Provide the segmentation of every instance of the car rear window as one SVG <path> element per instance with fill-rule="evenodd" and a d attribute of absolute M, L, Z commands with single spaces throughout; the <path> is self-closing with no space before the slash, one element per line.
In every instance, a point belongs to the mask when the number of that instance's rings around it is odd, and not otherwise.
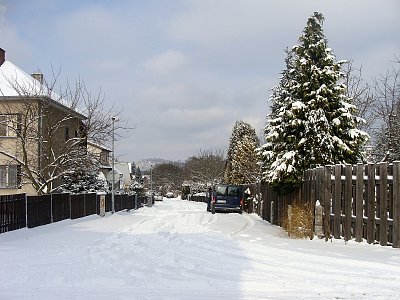
<path fill-rule="evenodd" d="M 217 186 L 216 191 L 216 195 L 221 196 L 232 196 L 237 197 L 235 196 L 240 196 L 240 187 L 236 186 Z"/>
<path fill-rule="evenodd" d="M 228 186 L 227 192 L 228 194 L 228 196 L 239 196 L 239 187 L 235 186 Z"/>

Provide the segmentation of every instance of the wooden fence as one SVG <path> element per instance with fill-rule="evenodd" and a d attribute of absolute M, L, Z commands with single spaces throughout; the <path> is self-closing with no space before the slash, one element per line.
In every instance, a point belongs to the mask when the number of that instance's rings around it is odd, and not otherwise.
<path fill-rule="evenodd" d="M 306 204 L 314 211 L 317 202 L 323 207 L 323 231 L 326 239 L 333 238 L 338 239 L 343 238 L 347 240 L 354 239 L 359 242 L 365 240 L 369 243 L 378 243 L 383 246 L 390 245 L 396 248 L 400 248 L 400 161 L 389 164 L 384 162 L 377 164 L 338 165 L 322 167 L 306 171 L 304 175 L 304 182 L 300 187 L 291 193 L 284 195 L 278 195 L 268 183 L 245 186 L 250 189 L 252 201 L 247 201 L 244 208 L 246 212 L 259 214 L 265 220 L 275 225 L 283 226 L 283 219 L 287 216 L 288 206 L 295 203 Z M 203 201 L 199 198 L 191 198 L 196 201 Z"/>
<path fill-rule="evenodd" d="M 369 243 L 378 243 L 384 246 L 389 245 L 400 248 L 400 161 L 389 164 L 384 162 L 377 164 L 339 165 L 322 167 L 306 171 L 304 175 L 304 182 L 301 187 L 292 193 L 282 196 L 277 195 L 267 184 L 261 184 L 259 190 L 262 196 L 263 208 L 261 214 L 262 218 L 276 225 L 282 225 L 282 217 L 287 211 L 287 206 L 295 203 L 309 203 L 313 209 L 318 202 L 323 208 L 323 229 L 325 238 L 343 238 L 347 240 L 354 239 L 359 242 L 364 239 Z"/>
<path fill-rule="evenodd" d="M 100 213 L 100 196 L 94 193 L 87 194 L 54 194 L 38 196 L 26 196 L 26 194 L 21 194 L 0 196 L 0 233 L 6 232 L 26 227 L 31 228 L 67 219 L 74 219 Z M 121 195 L 115 195 L 114 204 L 114 208 L 116 212 L 126 209 L 136 209 L 140 207 L 147 201 L 147 197 L 138 197 L 134 195 L 129 195 L 123 194 Z M 106 212 L 111 211 L 112 202 L 111 195 L 107 193 L 105 207 Z"/>

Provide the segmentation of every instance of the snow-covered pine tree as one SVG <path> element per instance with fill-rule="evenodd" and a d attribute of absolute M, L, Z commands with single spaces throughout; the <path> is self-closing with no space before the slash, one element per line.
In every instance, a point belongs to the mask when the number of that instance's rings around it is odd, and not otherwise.
<path fill-rule="evenodd" d="M 336 163 L 356 163 L 362 159 L 361 147 L 368 138 L 367 134 L 356 127 L 363 120 L 355 116 L 356 108 L 346 94 L 346 87 L 343 83 L 343 74 L 340 69 L 344 61 L 337 62 L 332 50 L 327 47 L 327 41 L 324 35 L 322 27 L 324 19 L 322 14 L 316 12 L 308 20 L 307 25 L 299 39 L 299 44 L 293 47 L 286 60 L 286 67 L 278 87 L 274 88 L 271 99 L 275 108 L 272 115 L 272 119 L 268 121 L 265 130 L 266 143 L 258 150 L 263 162 L 262 171 L 263 180 L 270 182 L 278 191 L 283 192 L 291 189 L 301 182 L 303 173 L 306 169 Z"/>
<path fill-rule="evenodd" d="M 224 175 L 224 179 L 226 183 L 241 184 L 254 183 L 260 175 L 258 164 L 258 159 L 256 155 L 256 150 L 259 145 L 259 140 L 253 127 L 248 123 L 241 121 L 237 121 L 234 126 L 230 140 L 227 156 L 227 162 Z"/>
<path fill-rule="evenodd" d="M 140 183 L 142 182 L 142 173 L 140 167 L 137 167 L 135 171 L 135 176 L 136 180 Z"/>
<path fill-rule="evenodd" d="M 274 163 L 279 160 L 281 155 L 287 151 L 287 145 L 283 131 L 285 127 L 286 118 L 285 115 L 286 106 L 293 102 L 290 89 L 294 84 L 293 80 L 294 74 L 293 61 L 294 53 L 287 49 L 285 51 L 287 56 L 285 60 L 286 69 L 282 71 L 282 76 L 281 74 L 279 85 L 272 88 L 272 93 L 269 99 L 271 103 L 270 108 L 271 112 L 267 118 L 267 124 L 265 128 L 265 143 L 260 148 L 256 150 L 261 162 L 262 179 L 266 181 L 270 181 L 274 182 L 277 178 L 271 178 L 272 173 L 270 171 Z"/>
<path fill-rule="evenodd" d="M 76 194 L 78 193 L 97 192 L 109 192 L 109 187 L 106 181 L 99 177 L 99 170 L 100 164 L 97 158 L 85 150 L 87 149 L 82 147 L 76 149 L 69 153 L 70 159 L 66 161 L 65 165 L 63 166 L 64 170 L 60 178 L 62 184 L 58 187 L 56 191 L 61 192 L 68 192 Z"/>
<path fill-rule="evenodd" d="M 256 151 L 257 147 L 259 147 L 259 143 L 258 138 L 254 135 L 245 135 L 242 139 L 238 144 L 235 150 L 235 163 L 232 164 L 233 168 L 232 169 L 233 176 L 232 177 L 234 184 L 250 184 L 258 182 L 260 179 L 260 168 L 258 163 L 258 159 Z"/>
<path fill-rule="evenodd" d="M 131 167 L 132 177 L 131 182 L 129 187 L 129 191 L 133 194 L 136 194 L 140 196 L 144 196 L 145 194 L 145 190 L 143 185 L 142 174 L 139 166 L 136 166 L 136 165 L 133 161 Z"/>

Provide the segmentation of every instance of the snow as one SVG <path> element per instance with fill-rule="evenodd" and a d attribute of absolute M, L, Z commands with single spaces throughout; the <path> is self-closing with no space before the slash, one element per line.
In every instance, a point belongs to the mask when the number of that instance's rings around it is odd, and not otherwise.
<path fill-rule="evenodd" d="M 28 96 L 28 94 L 32 96 L 50 96 L 54 100 L 59 101 L 61 97 L 54 92 L 48 89 L 37 80 L 19 68 L 9 61 L 5 61 L 0 67 L 0 95 L 3 96 L 22 96 L 20 95 Z"/>
<path fill-rule="evenodd" d="M 316 238 L 311 241 L 290 239 L 281 229 L 262 220 L 255 214 L 213 214 L 206 212 L 206 203 L 189 202 L 177 199 L 169 199 L 135 211 L 110 214 L 103 218 L 96 215 L 76 220 L 68 220 L 31 229 L 22 229 L 0 235 L 0 299 L 207 299 L 400 299 L 400 250 L 391 248 L 338 240 L 325 242 Z"/>
<path fill-rule="evenodd" d="M 9 61 L 5 61 L 0 67 L 0 96 L 11 97 L 49 97 L 53 100 L 69 108 L 72 107 L 72 103 L 67 97 L 63 97 L 47 87 L 45 79 L 43 84 L 21 69 Z M 83 113 L 79 109 L 75 108 L 75 111 L 81 114 Z"/>

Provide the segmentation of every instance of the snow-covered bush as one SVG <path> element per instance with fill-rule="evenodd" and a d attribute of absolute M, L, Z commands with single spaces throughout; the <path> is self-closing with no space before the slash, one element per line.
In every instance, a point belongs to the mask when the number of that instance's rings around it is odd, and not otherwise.
<path fill-rule="evenodd" d="M 139 196 L 144 196 L 145 194 L 145 190 L 143 184 L 141 184 L 136 178 L 132 180 L 130 186 L 129 185 L 129 190 L 131 194 L 137 194 Z"/>
<path fill-rule="evenodd" d="M 105 179 L 99 176 L 99 167 L 100 165 L 96 157 L 87 152 L 86 149 L 80 148 L 71 152 L 71 158 L 66 163 L 64 167 L 65 169 L 60 177 L 61 185 L 56 188 L 55 192 L 67 192 L 77 194 L 77 193 L 100 192 L 109 192 L 109 187 Z"/>

